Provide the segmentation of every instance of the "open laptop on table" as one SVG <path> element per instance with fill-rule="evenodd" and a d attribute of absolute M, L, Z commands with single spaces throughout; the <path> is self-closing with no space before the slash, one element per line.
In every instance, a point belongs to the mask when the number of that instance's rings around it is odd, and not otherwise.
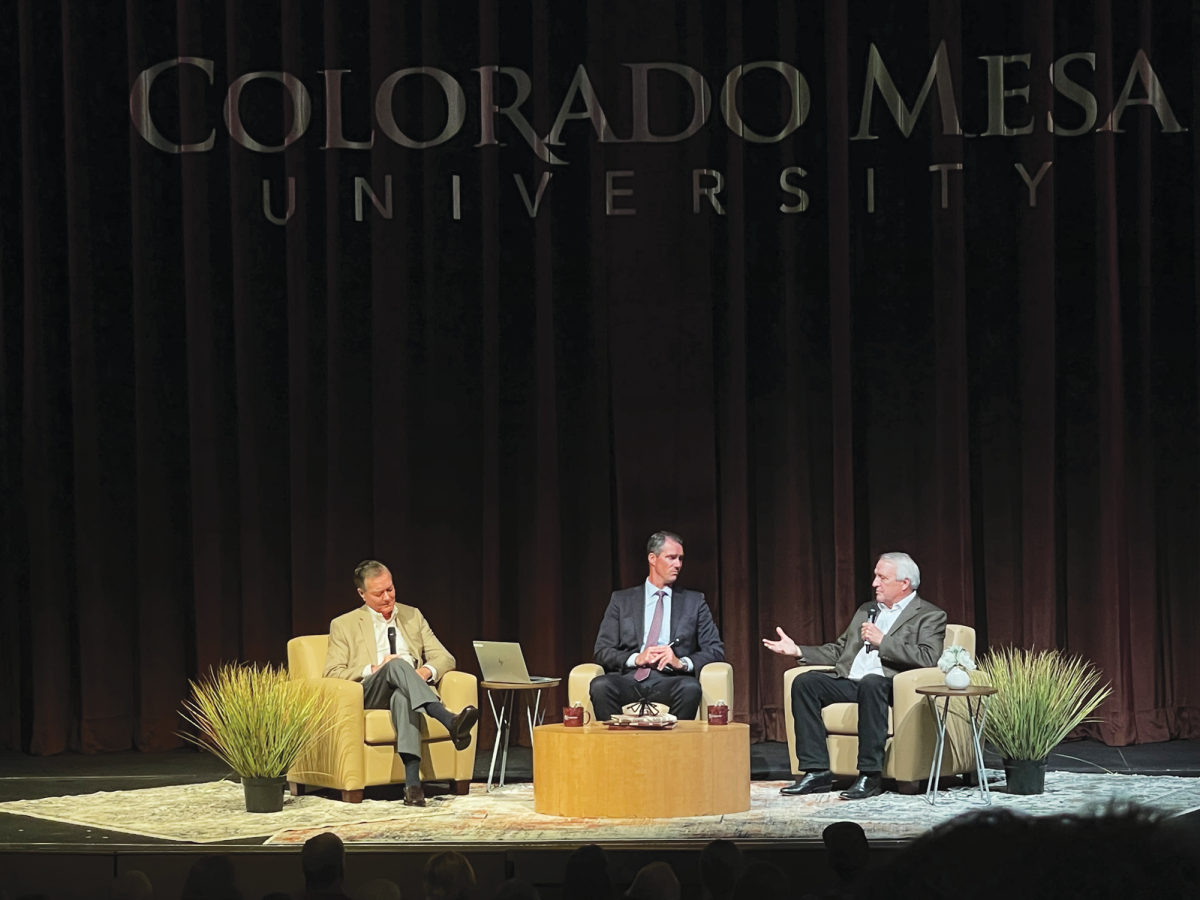
<path fill-rule="evenodd" d="M 484 681 L 502 684 L 540 684 L 560 680 L 555 678 L 529 675 L 519 643 L 511 642 L 473 641 L 474 647 L 476 651 L 482 676 Z"/>

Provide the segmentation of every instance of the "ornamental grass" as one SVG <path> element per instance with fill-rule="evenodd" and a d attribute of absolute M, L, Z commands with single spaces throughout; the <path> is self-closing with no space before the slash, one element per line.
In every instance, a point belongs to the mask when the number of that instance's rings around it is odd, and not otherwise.
<path fill-rule="evenodd" d="M 1097 720 L 1091 715 L 1112 692 L 1108 684 L 1100 686 L 1101 674 L 1092 664 L 1077 656 L 1067 656 L 1057 650 L 1030 650 L 1003 648 L 989 652 L 981 661 L 973 680 L 994 686 L 998 691 L 988 703 L 985 736 L 1006 760 L 1044 760 L 1072 729 L 1084 722 Z"/>
<path fill-rule="evenodd" d="M 303 751 L 332 728 L 331 703 L 317 683 L 289 679 L 286 668 L 251 664 L 228 664 L 191 683 L 193 698 L 184 702 L 183 719 L 196 728 L 196 733 L 181 732 L 181 736 L 218 757 L 242 778 L 274 778 L 284 775 Z"/>

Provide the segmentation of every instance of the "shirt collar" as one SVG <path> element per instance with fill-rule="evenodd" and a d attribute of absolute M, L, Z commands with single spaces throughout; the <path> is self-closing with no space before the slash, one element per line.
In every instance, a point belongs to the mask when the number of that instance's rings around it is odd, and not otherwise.
<path fill-rule="evenodd" d="M 665 585 L 662 589 L 658 588 L 647 578 L 645 585 L 645 594 L 646 600 L 657 599 L 656 595 L 660 589 L 665 592 L 665 600 L 671 599 L 673 593 L 671 585 Z"/>
<path fill-rule="evenodd" d="M 893 605 L 890 610 L 880 602 L 878 605 L 881 613 L 886 612 L 895 613 L 899 613 L 903 611 L 911 601 L 915 598 L 917 594 L 916 589 L 908 595 Z"/>
<path fill-rule="evenodd" d="M 382 625 L 392 626 L 396 625 L 397 620 L 396 615 L 396 608 L 394 605 L 391 618 L 386 620 L 383 618 L 382 614 L 368 606 L 365 607 L 375 624 Z"/>

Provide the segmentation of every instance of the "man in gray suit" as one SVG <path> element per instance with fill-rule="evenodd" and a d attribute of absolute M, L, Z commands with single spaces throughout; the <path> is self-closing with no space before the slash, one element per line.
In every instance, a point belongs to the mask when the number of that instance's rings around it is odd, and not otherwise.
<path fill-rule="evenodd" d="M 833 784 L 822 717 L 823 707 L 840 702 L 858 703 L 859 777 L 841 797 L 850 801 L 880 795 L 889 708 L 892 703 L 892 678 L 901 671 L 935 665 L 943 650 L 946 622 L 945 612 L 917 595 L 921 572 L 913 560 L 905 553 L 883 553 L 875 567 L 875 601 L 860 606 L 847 629 L 836 641 L 818 646 L 799 646 L 777 626 L 778 640 L 762 639 L 765 646 L 774 652 L 796 658 L 800 665 L 833 665 L 835 670 L 806 672 L 793 679 L 791 693 L 798 763 L 806 775 L 780 791 L 789 795 L 828 792 Z"/>
<path fill-rule="evenodd" d="M 596 721 L 605 721 L 621 711 L 624 705 L 641 699 L 668 704 L 673 715 L 682 720 L 695 719 L 702 696 L 698 675 L 709 662 L 723 661 L 723 645 L 703 594 L 675 587 L 684 556 L 681 537 L 664 531 L 652 535 L 647 544 L 649 572 L 644 584 L 613 593 L 599 629 L 593 658 L 607 673 L 592 680 L 590 694 Z"/>

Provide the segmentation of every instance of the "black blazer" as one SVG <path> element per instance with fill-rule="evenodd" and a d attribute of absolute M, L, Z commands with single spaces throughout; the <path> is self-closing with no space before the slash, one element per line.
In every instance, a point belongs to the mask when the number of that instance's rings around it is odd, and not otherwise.
<path fill-rule="evenodd" d="M 623 673 L 634 670 L 626 664 L 630 654 L 640 652 L 645 629 L 645 582 L 635 587 L 614 592 L 601 623 L 594 651 L 594 660 L 609 673 Z M 690 657 L 694 668 L 692 672 L 664 670 L 664 674 L 697 676 L 707 663 L 723 661 L 723 644 L 702 593 L 687 590 L 672 586 L 670 636 L 680 638 L 674 649 L 676 657 Z"/>

